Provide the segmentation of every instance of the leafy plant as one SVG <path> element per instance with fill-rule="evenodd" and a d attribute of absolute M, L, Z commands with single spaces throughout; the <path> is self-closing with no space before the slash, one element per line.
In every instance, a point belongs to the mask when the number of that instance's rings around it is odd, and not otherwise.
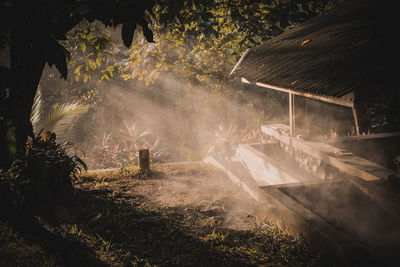
<path fill-rule="evenodd" d="M 250 143 L 255 142 L 261 138 L 261 134 L 259 130 L 255 129 L 239 129 L 238 125 L 228 124 L 230 125 L 226 125 L 220 124 L 215 131 L 215 139 L 214 143 L 208 152 L 210 153 L 219 155 L 229 159 L 233 156 L 237 148 L 240 143 Z"/>
<path fill-rule="evenodd" d="M 38 135 L 27 143 L 27 152 L 24 172 L 30 183 L 32 192 L 40 193 L 59 193 L 71 188 L 72 183 L 72 179 L 79 181 L 78 177 L 81 172 L 87 170 L 87 165 L 76 155 L 71 156 L 67 154 L 67 149 L 76 146 L 76 144 L 70 142 L 56 143 L 56 134 L 48 131 L 42 135 Z"/>
<path fill-rule="evenodd" d="M 101 245 L 104 251 L 108 252 L 112 246 L 112 245 L 111 241 L 107 241 L 102 238 L 99 234 L 96 234 L 96 235 L 101 242 Z"/>
<path fill-rule="evenodd" d="M 80 158 L 75 155 L 68 155 L 67 149 L 77 145 L 70 142 L 56 143 L 56 134 L 48 131 L 42 135 L 38 135 L 33 139 L 29 140 L 26 146 L 26 154 L 24 158 L 15 160 L 11 165 L 8 171 L 0 171 L 0 192 L 4 197 L 5 201 L 2 203 L 5 209 L 10 209 L 17 212 L 23 211 L 25 214 L 29 206 L 43 203 L 55 200 L 64 200 L 72 190 L 72 180 L 79 180 L 78 176 L 83 171 L 87 170 L 87 166 Z"/>
<path fill-rule="evenodd" d="M 150 129 L 147 129 L 143 131 L 139 131 L 135 123 L 129 125 L 124 119 L 124 128 L 112 131 L 114 133 L 104 132 L 102 137 L 94 136 L 96 144 L 89 149 L 88 154 L 89 166 L 92 168 L 99 168 L 122 167 L 131 164 L 138 164 L 138 150 L 144 148 L 149 149 L 152 164 L 165 161 L 165 153 L 160 150 L 161 138 L 157 137 L 152 137 L 152 133 Z"/>
<path fill-rule="evenodd" d="M 400 131 L 400 111 L 399 107 L 400 95 L 400 89 L 393 89 L 383 95 L 371 98 L 366 104 L 366 110 L 368 117 L 372 130 L 376 133 L 381 132 Z"/>
<path fill-rule="evenodd" d="M 97 136 L 93 136 L 96 142 L 96 143 L 88 152 L 89 157 L 88 158 L 90 167 L 95 168 L 122 167 L 118 165 L 118 161 L 115 159 L 118 157 L 118 153 L 120 153 L 119 144 L 114 145 L 112 142 L 112 134 L 104 132 L 102 137 Z"/>
<path fill-rule="evenodd" d="M 124 119 L 125 130 L 121 130 L 123 137 L 126 137 L 122 139 L 123 146 L 123 150 L 129 153 L 128 159 L 132 162 L 138 162 L 138 150 L 144 148 L 149 149 L 150 154 L 150 158 L 153 163 L 161 161 L 164 153 L 158 149 L 161 143 L 161 138 L 157 137 L 151 141 L 148 139 L 152 133 L 151 129 L 147 129 L 141 132 L 137 130 L 135 123 L 129 126 Z"/>
<path fill-rule="evenodd" d="M 209 241 L 213 242 L 217 244 L 221 243 L 225 241 L 228 235 L 228 233 L 225 234 L 216 232 L 216 230 L 215 228 L 212 232 L 204 237 L 201 237 L 199 238 L 205 241 Z"/>
<path fill-rule="evenodd" d="M 118 72 L 118 66 L 114 65 L 113 58 L 115 55 L 116 50 L 115 45 L 110 38 L 111 31 L 105 28 L 105 25 L 99 21 L 90 22 L 86 20 L 83 20 L 67 33 L 67 39 L 64 43 L 72 52 L 73 58 L 69 63 L 70 67 L 73 68 L 76 82 L 82 81 L 83 83 L 87 83 L 93 77 L 97 76 L 99 83 L 105 79 L 110 81 L 114 74 Z"/>

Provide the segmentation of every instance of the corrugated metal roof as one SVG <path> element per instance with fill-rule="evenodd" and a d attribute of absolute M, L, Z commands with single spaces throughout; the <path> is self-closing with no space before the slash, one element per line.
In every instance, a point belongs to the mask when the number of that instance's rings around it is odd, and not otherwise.
<path fill-rule="evenodd" d="M 309 20 L 303 24 L 295 27 L 251 50 L 237 67 L 234 74 L 244 78 L 251 82 L 258 82 L 276 87 L 318 95 L 336 97 L 340 97 L 357 90 L 374 90 L 383 80 L 387 80 L 389 70 L 394 68 L 389 64 L 393 59 L 392 43 L 396 40 L 389 41 L 390 27 L 394 26 L 390 20 L 389 15 L 385 9 L 390 7 L 387 2 L 385 7 L 377 1 L 361 0 L 357 1 L 346 1 L 340 6 Z"/>

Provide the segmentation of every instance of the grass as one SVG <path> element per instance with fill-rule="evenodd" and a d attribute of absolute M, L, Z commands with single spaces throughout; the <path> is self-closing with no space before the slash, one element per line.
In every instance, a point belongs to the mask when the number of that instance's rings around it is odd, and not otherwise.
<path fill-rule="evenodd" d="M 239 207 L 246 200 L 236 188 L 228 188 L 226 183 L 219 184 L 218 178 L 222 175 L 203 163 L 174 165 L 161 165 L 153 169 L 152 173 L 141 175 L 137 168 L 118 170 L 89 172 L 81 177 L 82 182 L 76 185 L 73 200 L 67 207 L 42 207 L 34 211 L 36 224 L 21 226 L 10 221 L 6 221 L 4 215 L 0 222 L 0 265 L 5 266 L 177 266 L 314 266 L 322 265 L 320 257 L 310 252 L 303 242 L 281 231 L 256 215 L 248 215 L 255 207 L 251 201 L 243 211 Z"/>

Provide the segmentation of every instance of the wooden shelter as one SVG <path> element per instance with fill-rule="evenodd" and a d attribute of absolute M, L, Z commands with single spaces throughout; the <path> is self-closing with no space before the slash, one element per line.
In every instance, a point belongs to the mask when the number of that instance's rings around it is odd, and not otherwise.
<path fill-rule="evenodd" d="M 295 27 L 267 41 L 261 45 L 246 51 L 231 72 L 229 76 L 239 76 L 243 82 L 274 90 L 283 91 L 289 93 L 289 107 L 290 129 L 292 137 L 302 133 L 305 129 L 306 115 L 305 98 L 310 98 L 352 108 L 354 117 L 355 127 L 358 135 L 369 127 L 363 103 L 366 99 L 395 85 L 395 70 L 392 64 L 396 61 L 397 50 L 392 39 L 395 25 L 390 4 L 375 0 L 347 0 L 342 4 Z"/>

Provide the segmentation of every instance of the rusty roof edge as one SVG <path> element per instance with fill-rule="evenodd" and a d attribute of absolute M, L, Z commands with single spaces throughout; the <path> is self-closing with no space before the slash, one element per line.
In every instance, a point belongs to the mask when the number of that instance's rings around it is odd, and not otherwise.
<path fill-rule="evenodd" d="M 235 66 L 230 73 L 229 72 L 228 78 L 231 78 L 232 76 L 236 71 L 239 67 L 240 65 L 249 53 L 251 50 L 252 49 L 248 48 L 241 57 Z"/>
<path fill-rule="evenodd" d="M 294 94 L 326 102 L 352 108 L 354 107 L 354 92 L 350 92 L 343 96 L 338 98 L 338 97 L 325 96 L 321 95 L 315 94 L 299 91 L 294 90 L 289 88 L 285 88 L 267 84 L 260 82 L 256 82 L 250 81 L 247 79 L 243 77 L 241 77 L 241 81 L 245 83 L 252 84 L 265 88 Z"/>

